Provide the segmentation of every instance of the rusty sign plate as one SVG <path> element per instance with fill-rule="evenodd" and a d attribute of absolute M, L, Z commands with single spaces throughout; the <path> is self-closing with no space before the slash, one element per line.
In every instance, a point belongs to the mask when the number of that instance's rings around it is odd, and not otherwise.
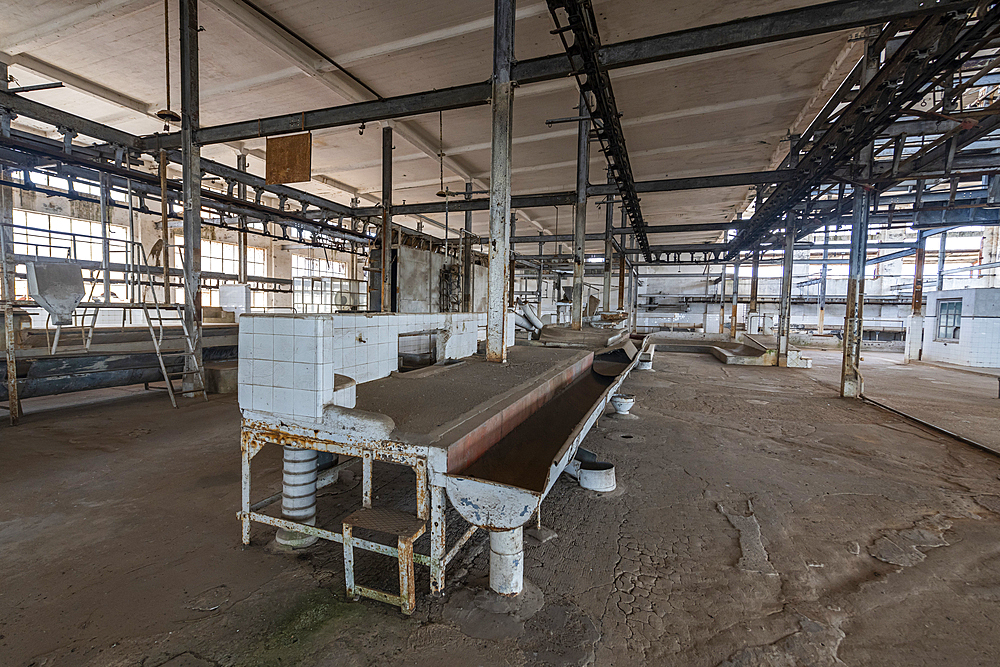
<path fill-rule="evenodd" d="M 281 184 L 311 181 L 311 132 L 301 134 L 277 137 L 268 137 L 266 144 L 266 184 Z"/>

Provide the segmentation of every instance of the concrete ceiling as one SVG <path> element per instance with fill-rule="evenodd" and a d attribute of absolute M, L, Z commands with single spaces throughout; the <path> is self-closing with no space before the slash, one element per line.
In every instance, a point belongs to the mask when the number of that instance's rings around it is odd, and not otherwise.
<path fill-rule="evenodd" d="M 615 70 L 612 78 L 636 180 L 754 171 L 773 167 L 787 132 L 804 127 L 861 55 L 847 33 L 832 34 Z M 68 87 L 28 94 L 34 99 L 139 135 L 163 129 L 152 113 L 165 106 L 163 3 L 155 0 L 42 0 L 34 3 L 0 0 L 4 19 L 0 50 L 21 85 L 62 79 Z M 489 78 L 492 46 L 492 1 L 453 2 L 404 0 L 328 2 L 324 0 L 256 0 L 257 5 L 384 97 L 481 81 Z M 372 95 L 319 56 L 281 33 L 240 0 L 202 0 L 200 10 L 201 119 L 204 126 L 373 99 Z M 569 190 L 575 183 L 576 126 L 571 124 L 544 125 L 546 119 L 576 115 L 578 93 L 572 78 L 524 86 L 516 90 L 513 160 L 513 194 Z M 819 3 L 786 0 L 740 3 L 712 0 L 695 3 L 658 0 L 594 0 L 604 44 Z M 347 204 L 359 192 L 363 204 L 379 201 L 381 131 L 372 123 L 362 135 L 355 126 L 314 132 L 313 181 L 296 186 Z M 435 201 L 439 185 L 437 114 L 396 121 L 394 203 Z M 466 179 L 475 178 L 478 190 L 488 184 L 490 165 L 490 111 L 486 106 L 443 113 L 444 180 L 452 190 L 463 190 Z M 748 187 L 642 195 L 644 217 L 650 225 L 728 221 L 745 202 Z M 561 52 L 545 2 L 521 2 L 516 27 L 516 57 L 521 60 Z M 557 211 L 552 207 L 520 211 L 518 233 L 555 232 Z M 177 1 L 171 0 L 172 107 L 179 108 Z M 652 235 L 652 244 L 715 241 L 719 232 Z M 205 156 L 234 166 L 239 145 L 206 147 Z M 250 170 L 262 175 L 264 140 L 243 143 L 251 152 Z M 593 199 L 588 208 L 588 232 L 604 229 L 604 213 Z M 605 182 L 604 158 L 592 149 L 591 182 Z M 486 234 L 489 214 L 474 213 L 474 231 Z M 569 232 L 570 206 L 558 213 L 560 233 Z M 462 225 L 461 214 L 451 216 L 450 225 Z M 587 250 L 600 252 L 603 244 L 593 241 Z"/>

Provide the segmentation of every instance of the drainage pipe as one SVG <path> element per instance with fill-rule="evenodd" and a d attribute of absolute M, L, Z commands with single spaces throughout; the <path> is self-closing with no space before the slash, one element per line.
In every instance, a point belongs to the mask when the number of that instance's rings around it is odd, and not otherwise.
<path fill-rule="evenodd" d="M 283 460 L 282 499 L 282 517 L 288 520 L 312 526 L 315 526 L 316 506 L 317 471 L 318 451 L 285 446 Z M 303 548 L 314 544 L 318 537 L 283 529 L 277 531 L 276 540 L 279 544 L 294 548 Z"/>
<path fill-rule="evenodd" d="M 545 326 L 529 304 L 525 303 L 522 306 L 522 310 L 524 317 L 539 331 Z"/>
<path fill-rule="evenodd" d="M 511 530 L 490 532 L 490 589 L 502 595 L 516 595 L 522 592 L 523 586 L 523 526 Z"/>
<path fill-rule="evenodd" d="M 533 323 L 519 313 L 514 313 L 515 320 L 515 324 L 523 329 L 536 334 L 538 330 Z"/>

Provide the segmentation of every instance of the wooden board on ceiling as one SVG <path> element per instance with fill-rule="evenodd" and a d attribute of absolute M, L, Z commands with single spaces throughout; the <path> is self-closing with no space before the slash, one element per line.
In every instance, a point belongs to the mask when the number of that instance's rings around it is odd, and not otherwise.
<path fill-rule="evenodd" d="M 267 184 L 285 184 L 311 181 L 311 133 L 307 133 L 275 137 L 268 137 L 266 143 L 266 172 L 265 179 Z"/>

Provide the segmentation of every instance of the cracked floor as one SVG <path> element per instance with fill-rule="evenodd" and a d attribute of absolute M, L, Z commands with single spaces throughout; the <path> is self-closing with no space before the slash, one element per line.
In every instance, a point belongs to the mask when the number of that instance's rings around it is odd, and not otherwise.
<path fill-rule="evenodd" d="M 559 533 L 556 539 L 527 548 L 525 575 L 545 596 L 541 611 L 521 624 L 483 639 L 455 620 L 449 608 L 457 593 L 482 580 L 488 569 L 488 547 L 482 535 L 472 540 L 449 570 L 449 595 L 439 600 L 422 593 L 412 618 L 376 601 L 345 601 L 340 547 L 324 543 L 291 557 L 268 549 L 269 531 L 256 526 L 249 549 L 239 544 L 238 411 L 232 396 L 186 403 L 178 413 L 158 394 L 133 394 L 112 402 L 28 416 L 18 429 L 0 428 L 0 570 L 0 665 L 58 665 L 202 667 L 213 665 L 645 665 L 764 666 L 995 665 L 1000 663 L 1000 540 L 1000 459 L 938 435 L 873 407 L 836 398 L 837 355 L 816 351 L 813 370 L 723 366 L 706 355 L 658 354 L 654 372 L 635 372 L 625 386 L 637 399 L 634 421 L 604 417 L 584 445 L 615 464 L 620 489 L 605 495 L 583 490 L 564 475 L 542 507 L 543 524 Z M 333 526 L 360 502 L 356 481 L 349 473 L 319 498 L 320 524 Z M 377 467 L 376 502 L 405 504 L 412 481 L 404 470 Z M 376 557 L 359 561 L 360 580 L 392 581 L 393 563 Z M 277 482 L 278 452 L 264 452 L 260 489 Z M 427 591 L 427 570 L 417 567 L 418 590 Z M 905 366 L 892 372 L 905 382 Z"/>

